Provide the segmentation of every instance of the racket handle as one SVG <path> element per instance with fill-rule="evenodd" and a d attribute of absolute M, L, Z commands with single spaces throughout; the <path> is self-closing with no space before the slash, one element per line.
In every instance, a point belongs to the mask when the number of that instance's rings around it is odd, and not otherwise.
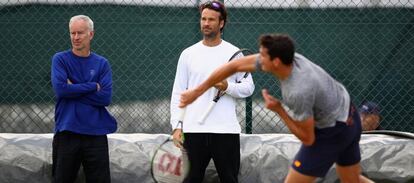
<path fill-rule="evenodd" d="M 186 110 L 186 108 L 179 108 L 178 114 L 179 112 L 178 116 L 178 120 L 179 122 L 183 122 L 185 116 Z"/>
<path fill-rule="evenodd" d="M 207 109 L 203 114 L 198 122 L 200 125 L 203 125 L 205 121 L 205 120 L 215 105 L 216 103 L 215 101 L 211 101 Z"/>

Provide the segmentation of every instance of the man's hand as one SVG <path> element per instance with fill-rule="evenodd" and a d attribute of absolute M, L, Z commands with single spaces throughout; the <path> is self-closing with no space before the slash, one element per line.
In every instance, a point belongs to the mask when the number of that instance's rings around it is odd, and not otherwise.
<path fill-rule="evenodd" d="M 172 136 L 173 136 L 173 141 L 175 146 L 182 149 L 183 147 L 183 139 L 182 141 L 183 137 L 182 139 L 183 136 L 182 129 L 175 129 Z"/>
<path fill-rule="evenodd" d="M 67 79 L 67 84 L 74 84 L 70 81 L 72 80 Z"/>
<path fill-rule="evenodd" d="M 179 107 L 182 108 L 183 108 L 190 104 L 199 97 L 202 93 L 198 91 L 193 89 L 194 90 L 188 90 L 184 91 L 181 95 Z"/>
<path fill-rule="evenodd" d="M 96 83 L 97 87 L 97 91 L 100 91 L 101 88 L 99 83 Z"/>
<path fill-rule="evenodd" d="M 227 80 L 224 80 L 214 85 L 215 88 L 219 90 L 223 91 L 227 90 L 228 85 Z"/>
<path fill-rule="evenodd" d="M 265 107 L 275 112 L 277 112 L 283 109 L 281 102 L 277 99 L 271 95 L 269 94 L 267 89 L 263 89 L 262 91 L 262 95 L 264 99 L 265 103 Z"/>

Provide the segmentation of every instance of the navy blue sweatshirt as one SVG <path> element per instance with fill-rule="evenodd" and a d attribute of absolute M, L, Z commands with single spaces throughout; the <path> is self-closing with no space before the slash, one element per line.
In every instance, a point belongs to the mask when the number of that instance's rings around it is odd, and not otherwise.
<path fill-rule="evenodd" d="M 71 50 L 55 53 L 52 59 L 51 79 L 56 98 L 55 115 L 55 133 L 66 130 L 81 134 L 96 135 L 102 135 L 115 132 L 117 128 L 117 124 L 115 118 L 109 114 L 106 108 L 111 102 L 112 94 L 112 75 L 109 63 L 104 57 L 91 52 L 88 57 L 80 57 L 75 55 Z M 97 82 L 100 86 L 100 90 L 97 92 Z M 69 79 L 73 84 L 67 83 Z"/>

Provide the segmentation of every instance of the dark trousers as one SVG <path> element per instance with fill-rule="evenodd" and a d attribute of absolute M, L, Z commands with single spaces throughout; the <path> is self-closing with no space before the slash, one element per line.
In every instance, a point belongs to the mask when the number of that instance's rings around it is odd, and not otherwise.
<path fill-rule="evenodd" d="M 205 173 L 205 171 L 209 163 L 210 159 L 213 159 L 219 178 L 221 183 L 238 183 L 238 176 L 240 165 L 240 139 L 239 134 L 224 134 L 202 133 L 185 133 L 184 147 L 187 151 L 190 164 L 190 168 L 189 175 L 185 178 L 184 183 L 202 183 Z"/>
<path fill-rule="evenodd" d="M 335 126 L 321 129 L 315 128 L 315 142 L 309 146 L 302 145 L 295 157 L 292 166 L 297 171 L 306 175 L 318 177 L 324 177 L 332 166 L 335 163 L 342 166 L 350 166 L 360 162 L 361 158 L 359 143 L 361 135 L 361 123 L 359 115 L 354 106 L 351 105 L 349 117 L 348 121 L 346 123 L 337 121 Z"/>
<path fill-rule="evenodd" d="M 82 165 L 87 183 L 110 183 L 109 155 L 108 152 L 108 142 L 106 134 L 98 136 L 77 134 L 69 131 L 62 131 L 64 132 L 59 132 L 54 135 L 52 148 L 53 164 L 52 169 L 53 183 L 73 183 L 76 179 L 81 164 Z"/>

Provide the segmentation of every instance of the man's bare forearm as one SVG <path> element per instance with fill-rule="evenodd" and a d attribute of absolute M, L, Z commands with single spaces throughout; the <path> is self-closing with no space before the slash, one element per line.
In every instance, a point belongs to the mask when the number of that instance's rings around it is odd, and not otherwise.
<path fill-rule="evenodd" d="M 216 84 L 222 81 L 228 77 L 236 73 L 237 72 L 253 72 L 255 69 L 255 63 L 257 55 L 256 53 L 255 55 L 251 55 L 237 59 L 226 64 L 222 66 L 217 69 L 211 74 L 207 80 L 206 80 L 195 89 L 198 92 L 204 93 L 207 90 Z"/>
<path fill-rule="evenodd" d="M 291 132 L 293 134 L 305 145 L 311 145 L 313 144 L 315 139 L 314 130 L 314 123 L 313 118 L 310 118 L 305 121 L 301 122 L 294 121 L 287 113 L 283 108 L 277 111 L 277 112 L 288 128 Z"/>

